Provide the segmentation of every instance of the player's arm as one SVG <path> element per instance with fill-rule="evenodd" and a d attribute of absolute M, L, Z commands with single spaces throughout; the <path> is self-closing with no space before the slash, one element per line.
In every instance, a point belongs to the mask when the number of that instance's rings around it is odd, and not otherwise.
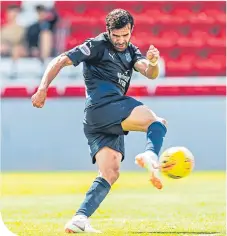
<path fill-rule="evenodd" d="M 158 77 L 159 73 L 159 64 L 158 66 L 159 53 L 158 49 L 157 49 L 152 45 L 151 45 L 146 55 L 146 58 L 143 58 L 139 60 L 134 64 L 134 68 L 149 79 L 155 79 Z"/>
<path fill-rule="evenodd" d="M 158 77 L 159 73 L 159 66 L 158 64 L 154 65 L 151 65 L 149 61 L 150 60 L 144 59 L 142 59 L 137 62 L 136 62 L 135 66 L 134 66 L 136 70 L 140 72 L 141 74 L 145 76 L 149 79 L 156 79 Z"/>
<path fill-rule="evenodd" d="M 49 86 L 54 79 L 58 74 L 63 67 L 73 65 L 73 63 L 69 57 L 64 53 L 60 55 L 52 60 L 48 65 L 45 71 L 41 81 L 40 85 L 38 89 L 41 90 L 47 90 Z"/>
<path fill-rule="evenodd" d="M 77 66 L 78 65 L 83 61 L 85 61 L 94 58 L 97 54 L 98 51 L 96 46 L 95 48 L 91 40 L 89 40 L 84 43 L 62 54 L 54 59 L 48 66 L 45 72 L 38 90 L 47 90 L 48 87 L 52 81 L 63 67 L 71 65 Z"/>
<path fill-rule="evenodd" d="M 83 44 L 76 47 L 62 54 L 51 61 L 48 66 L 44 74 L 37 92 L 32 96 L 32 103 L 34 107 L 41 108 L 43 107 L 46 99 L 47 93 L 48 88 L 51 83 L 58 74 L 63 67 L 71 65 L 78 66 L 82 61 L 86 61 L 94 58 L 98 55 L 99 49 L 97 46 L 96 47 L 90 39 L 89 41 L 87 41 Z"/>
<path fill-rule="evenodd" d="M 43 107 L 46 99 L 47 93 L 48 88 L 51 83 L 58 74 L 63 67 L 68 66 L 74 64 L 66 54 L 62 54 L 52 60 L 48 65 L 45 71 L 38 89 L 36 93 L 32 96 L 31 100 L 34 107 L 41 108 Z"/>

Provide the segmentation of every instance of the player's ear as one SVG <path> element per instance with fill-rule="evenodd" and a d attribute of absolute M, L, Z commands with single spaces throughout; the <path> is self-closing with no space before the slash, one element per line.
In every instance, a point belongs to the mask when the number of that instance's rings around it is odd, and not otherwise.
<path fill-rule="evenodd" d="M 131 34 L 133 32 L 134 26 L 132 26 L 131 30 Z"/>

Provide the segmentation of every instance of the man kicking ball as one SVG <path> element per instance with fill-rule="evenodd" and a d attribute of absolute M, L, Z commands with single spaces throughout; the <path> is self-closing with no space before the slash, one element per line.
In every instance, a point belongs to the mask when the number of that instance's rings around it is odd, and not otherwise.
<path fill-rule="evenodd" d="M 71 65 L 76 66 L 83 61 L 83 71 L 86 88 L 86 103 L 84 119 L 83 123 L 85 136 L 87 137 L 91 158 L 93 163 L 97 163 L 99 171 L 99 175 L 94 181 L 87 193 L 83 202 L 71 220 L 66 224 L 65 229 L 66 233 L 89 232 L 100 232 L 90 226 L 88 219 L 97 209 L 109 192 L 111 187 L 119 177 L 120 164 L 124 157 L 124 135 L 127 135 L 129 131 L 136 131 L 145 132 L 147 137 L 146 151 L 136 156 L 135 162 L 141 167 L 145 167 L 149 170 L 151 183 L 158 189 L 162 189 L 162 183 L 159 177 L 159 170 L 158 157 L 166 131 L 166 124 L 165 120 L 159 117 L 141 102 L 125 95 L 128 89 L 133 70 L 137 71 L 149 79 L 154 79 L 158 77 L 159 71 L 158 61 L 159 59 L 159 51 L 152 44 L 147 52 L 146 57 L 142 55 L 139 49 L 130 42 L 131 35 L 133 31 L 134 24 L 134 20 L 130 13 L 122 9 L 115 9 L 108 14 L 106 18 L 106 32 L 103 33 L 92 39 L 87 40 L 82 44 L 58 56 L 50 63 L 45 72 L 37 92 L 32 97 L 33 106 L 39 108 L 43 107 L 46 99 L 48 87 L 52 81 L 63 67 Z"/>

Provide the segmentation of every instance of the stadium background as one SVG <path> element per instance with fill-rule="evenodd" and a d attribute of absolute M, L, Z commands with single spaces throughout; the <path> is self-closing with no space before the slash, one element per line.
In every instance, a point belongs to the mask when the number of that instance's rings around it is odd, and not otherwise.
<path fill-rule="evenodd" d="M 135 96 L 142 100 L 156 112 L 167 119 L 169 123 L 169 130 L 164 147 L 180 145 L 189 147 L 197 158 L 197 169 L 225 169 L 225 83 L 226 63 L 225 54 L 226 50 L 225 33 L 225 2 L 97 2 L 93 1 L 87 2 L 77 2 L 43 2 L 49 9 L 54 7 L 59 17 L 54 35 L 54 51 L 56 55 L 81 43 L 88 37 L 93 37 L 105 30 L 104 18 L 107 13 L 112 9 L 119 7 L 127 9 L 134 15 L 136 24 L 133 34 L 132 41 L 145 53 L 150 44 L 154 44 L 160 51 L 162 57 L 161 66 L 161 77 L 156 81 L 149 81 L 135 72 L 132 81 L 132 86 L 128 94 Z M 12 58 L 3 57 L 1 62 L 2 128 L 2 170 L 27 170 L 82 169 L 92 169 L 82 128 L 84 97 L 84 88 L 81 67 L 75 67 L 64 68 L 49 91 L 49 98 L 43 110 L 34 109 L 29 100 L 39 83 L 42 70 L 41 64 L 37 58 L 20 58 L 17 62 L 17 78 L 9 79 Z M 19 15 L 18 24 L 26 24 L 26 28 L 35 20 L 36 13 L 31 10 L 38 4 L 37 2 L 2 2 L 2 24 L 7 23 L 6 12 L 7 6 L 11 4 L 19 4 L 23 10 Z M 132 134 L 126 140 L 127 157 L 123 167 L 127 169 L 136 168 L 133 163 L 133 158 L 135 154 L 143 150 L 145 139 L 143 134 Z M 211 150 L 207 149 L 207 146 L 217 147 Z M 215 163 L 212 161 L 215 155 Z M 48 61 L 47 57 L 45 66 Z"/>
<path fill-rule="evenodd" d="M 86 38 L 93 37 L 105 30 L 104 18 L 107 13 L 114 8 L 123 8 L 130 11 L 135 18 L 135 28 L 133 33 L 132 42 L 139 47 L 144 54 L 151 43 L 161 51 L 161 77 L 155 81 L 148 81 L 137 73 L 134 73 L 128 95 L 135 96 L 149 106 L 156 112 L 167 119 L 169 123 L 169 130 L 165 142 L 164 148 L 172 146 L 186 146 L 192 151 L 196 159 L 196 170 L 220 171 L 214 178 L 211 172 L 204 172 L 201 177 L 205 182 L 201 183 L 204 188 L 204 193 L 209 195 L 211 190 L 205 189 L 206 181 L 219 180 L 218 191 L 224 194 L 223 190 L 225 162 L 226 127 L 225 100 L 226 88 L 225 84 L 226 74 L 226 3 L 222 1 L 158 2 L 121 2 L 103 1 L 71 2 L 1 1 L 1 28 L 7 23 L 6 11 L 8 6 L 14 4 L 21 6 L 23 10 L 18 17 L 18 23 L 26 28 L 37 20 L 35 6 L 41 3 L 48 8 L 55 9 L 58 15 L 58 21 L 53 36 L 54 43 L 52 57 L 83 42 Z M 48 99 L 43 109 L 36 109 L 31 106 L 30 98 L 39 84 L 43 70 L 51 58 L 47 57 L 41 64 L 38 57 L 22 57 L 17 60 L 17 75 L 11 78 L 12 58 L 5 56 L 1 59 L 0 75 L 1 81 L 1 167 L 3 174 L 3 197 L 11 196 L 11 200 L 3 199 L 3 215 L 5 211 L 6 224 L 14 229 L 23 232 L 17 224 L 11 223 L 18 217 L 8 209 L 13 206 L 12 201 L 18 195 L 36 194 L 40 192 L 35 187 L 43 177 L 43 186 L 48 183 L 41 171 L 64 171 L 96 170 L 96 166 L 91 164 L 87 145 L 82 129 L 84 98 L 84 86 L 81 70 L 81 66 L 64 68 L 52 85 L 48 92 Z M 122 166 L 123 170 L 139 171 L 134 162 L 134 155 L 143 150 L 145 143 L 145 135 L 132 132 L 126 139 L 126 159 Z M 214 198 L 221 208 L 219 215 L 224 216 L 223 209 L 224 199 L 222 195 Z M 38 178 L 25 175 L 33 171 L 40 174 Z M 56 193 L 67 192 L 61 183 Z M 221 218 L 217 230 L 224 231 Z M 92 180 L 85 182 L 82 193 Z M 59 181 L 60 177 L 53 174 L 55 181 Z M 40 193 L 51 193 L 45 188 Z M 57 183 L 48 175 L 52 184 Z M 64 220 L 70 215 L 68 210 Z M 25 210 L 22 217 L 27 218 Z M 14 176 L 15 171 L 20 174 Z M 139 176 L 139 172 L 135 176 Z"/>

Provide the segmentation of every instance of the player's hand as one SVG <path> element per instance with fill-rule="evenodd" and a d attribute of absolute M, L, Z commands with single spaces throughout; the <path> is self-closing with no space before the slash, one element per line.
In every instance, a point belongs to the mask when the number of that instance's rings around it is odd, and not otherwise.
<path fill-rule="evenodd" d="M 32 101 L 33 106 L 38 108 L 42 108 L 44 105 L 47 95 L 47 91 L 45 90 L 38 90 L 32 97 L 31 99 Z"/>
<path fill-rule="evenodd" d="M 157 63 L 157 62 L 159 59 L 160 55 L 158 49 L 156 48 L 152 45 L 149 47 L 149 49 L 146 54 L 147 59 L 153 64 Z"/>

